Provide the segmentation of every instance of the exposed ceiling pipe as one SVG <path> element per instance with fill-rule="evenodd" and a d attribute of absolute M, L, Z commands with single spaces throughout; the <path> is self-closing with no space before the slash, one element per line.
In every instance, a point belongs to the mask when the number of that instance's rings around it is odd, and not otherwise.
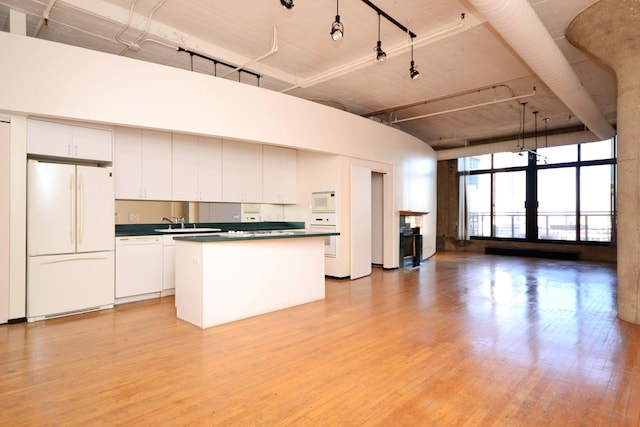
<path fill-rule="evenodd" d="M 524 143 L 520 138 L 511 140 L 473 145 L 462 147 L 446 149 L 436 151 L 437 160 L 451 160 L 466 157 L 505 152 L 513 152 L 515 153 L 520 151 L 519 144 Z M 566 133 L 549 136 L 547 142 L 549 147 L 599 141 L 601 139 L 590 131 L 586 130 L 585 131 Z M 524 140 L 525 145 L 533 146 L 536 137 L 529 137 Z"/>
<path fill-rule="evenodd" d="M 615 136 L 615 131 L 606 119 L 584 87 L 577 75 L 527 0 L 470 0 L 470 3 L 478 9 L 492 26 L 538 76 L 573 113 L 586 126 L 596 135 L 603 140 Z"/>
<path fill-rule="evenodd" d="M 431 117 L 466 110 L 480 107 L 485 106 L 493 105 L 499 103 L 522 99 L 536 95 L 536 88 L 534 87 L 532 92 L 526 94 L 480 103 L 456 108 L 435 112 L 411 117 L 400 119 L 393 120 L 385 123 L 386 124 L 395 124 Z"/>
<path fill-rule="evenodd" d="M 44 25 L 47 25 L 49 18 L 50 13 L 54 6 L 57 0 L 50 0 L 50 1 L 45 9 L 41 18 L 34 32 L 33 37 L 36 38 Z"/>
<path fill-rule="evenodd" d="M 259 57 L 249 61 L 244 64 L 221 76 L 223 78 L 224 78 L 235 72 L 237 72 L 244 69 L 250 65 L 254 63 L 258 62 L 276 53 L 278 49 L 277 29 L 275 26 L 273 29 L 273 41 L 271 50 L 265 54 Z"/>
<path fill-rule="evenodd" d="M 483 91 L 491 89 L 494 90 L 498 88 L 506 88 L 511 94 L 511 96 L 516 96 L 513 90 L 507 84 L 500 84 L 496 85 L 492 85 L 470 90 L 466 90 L 452 94 L 442 96 L 423 100 L 411 103 L 371 112 L 360 115 L 365 118 L 377 116 L 385 114 L 395 113 L 402 110 L 434 103 L 471 94 L 479 93 Z"/>
<path fill-rule="evenodd" d="M 120 39 L 121 35 L 129 28 L 131 27 L 131 25 L 134 13 L 134 10 L 138 0 L 134 0 L 131 4 L 126 25 L 122 27 L 118 33 L 116 34 L 115 39 L 126 46 L 130 45 L 128 44 L 130 43 Z"/>
<path fill-rule="evenodd" d="M 132 4 L 127 25 L 127 26 L 122 29 L 121 30 L 116 37 L 116 40 L 125 45 L 125 49 L 119 55 L 123 55 L 130 49 L 139 50 L 141 41 L 149 32 L 150 26 L 154 15 L 160 7 L 164 4 L 166 0 L 160 0 L 152 10 L 150 14 L 146 20 L 146 26 L 144 32 L 137 37 L 133 42 L 127 42 L 120 39 L 120 37 L 131 25 L 131 21 L 134 7 L 138 0 L 135 0 Z"/>

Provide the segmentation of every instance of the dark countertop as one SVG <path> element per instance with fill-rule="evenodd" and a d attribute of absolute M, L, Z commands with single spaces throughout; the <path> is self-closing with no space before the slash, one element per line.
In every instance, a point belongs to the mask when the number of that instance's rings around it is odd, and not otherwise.
<path fill-rule="evenodd" d="M 340 232 L 314 232 L 302 230 L 291 230 L 287 231 L 275 231 L 271 233 L 262 231 L 257 232 L 233 233 L 216 233 L 204 234 L 200 236 L 175 236 L 173 240 L 180 241 L 185 241 L 201 243 L 215 243 L 233 241 L 239 241 L 277 239 L 316 237 L 335 236 L 339 236 Z"/>
<path fill-rule="evenodd" d="M 189 229 L 189 233 L 206 233 L 211 234 L 211 232 L 202 231 L 198 231 L 199 228 L 215 228 L 219 229 L 223 232 L 232 231 L 280 230 L 304 230 L 305 226 L 305 222 L 289 222 L 283 221 L 281 222 L 259 222 L 241 223 L 237 222 L 219 223 L 189 223 L 185 224 L 185 229 Z M 115 237 L 132 236 L 157 235 L 171 235 L 177 237 L 182 233 L 166 233 L 154 231 L 157 229 L 166 229 L 170 226 L 173 228 L 180 228 L 180 224 L 170 224 L 166 222 L 154 224 L 115 224 Z"/>

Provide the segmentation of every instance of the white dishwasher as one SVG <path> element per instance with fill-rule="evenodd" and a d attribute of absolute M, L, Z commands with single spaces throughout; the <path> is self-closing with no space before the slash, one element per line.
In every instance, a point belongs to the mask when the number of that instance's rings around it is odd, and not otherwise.
<path fill-rule="evenodd" d="M 116 269 L 115 292 L 116 304 L 152 298 L 159 297 L 162 290 L 163 272 L 163 257 L 162 236 L 147 235 L 147 236 L 126 236 L 116 238 L 115 259 Z"/>

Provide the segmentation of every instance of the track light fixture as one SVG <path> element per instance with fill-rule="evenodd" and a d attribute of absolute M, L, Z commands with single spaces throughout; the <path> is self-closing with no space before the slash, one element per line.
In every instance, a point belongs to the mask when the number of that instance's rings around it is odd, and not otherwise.
<path fill-rule="evenodd" d="M 411 79 L 415 80 L 420 77 L 420 72 L 416 69 L 414 65 L 414 61 L 412 59 L 411 64 L 409 72 L 410 70 L 410 75 Z"/>
<path fill-rule="evenodd" d="M 281 5 L 285 8 L 288 9 L 292 9 L 294 6 L 293 0 L 280 0 Z"/>
<path fill-rule="evenodd" d="M 336 15 L 335 20 L 332 24 L 330 33 L 331 37 L 334 41 L 338 41 L 343 37 L 344 33 L 344 25 L 340 22 L 339 7 L 339 0 L 336 0 Z"/>
<path fill-rule="evenodd" d="M 417 79 L 420 75 L 419 71 L 416 69 L 414 61 L 413 52 L 413 38 L 411 38 L 411 59 L 409 73 L 410 71 L 410 78 L 413 80 Z"/>
<path fill-rule="evenodd" d="M 375 48 L 376 54 L 376 60 L 379 62 L 383 62 L 386 58 L 386 53 L 382 50 L 381 45 L 382 43 L 380 39 L 380 27 L 381 15 L 379 11 L 378 14 L 378 37 L 377 44 Z"/>

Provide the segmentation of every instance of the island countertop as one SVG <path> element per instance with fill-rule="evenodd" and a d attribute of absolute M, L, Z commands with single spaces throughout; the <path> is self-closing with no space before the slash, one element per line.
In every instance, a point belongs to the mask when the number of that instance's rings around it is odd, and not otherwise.
<path fill-rule="evenodd" d="M 282 239 L 316 237 L 339 236 L 340 232 L 321 232 L 302 230 L 250 230 L 246 231 L 214 233 L 188 236 L 175 236 L 173 240 L 180 241 L 184 241 L 202 243 L 212 243 L 234 241 L 240 241 L 276 239 Z"/>

